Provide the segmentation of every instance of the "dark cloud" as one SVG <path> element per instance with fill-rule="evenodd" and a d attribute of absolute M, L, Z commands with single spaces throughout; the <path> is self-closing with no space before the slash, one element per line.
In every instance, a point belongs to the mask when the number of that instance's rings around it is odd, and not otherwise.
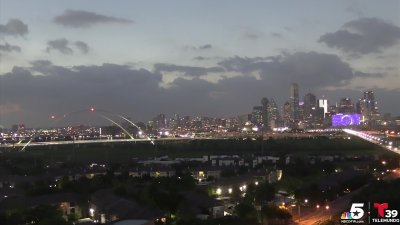
<path fill-rule="evenodd" d="M 143 109 L 156 111 L 156 102 L 152 102 L 157 96 L 161 96 L 159 84 L 161 81 L 161 75 L 142 69 L 132 69 L 127 66 L 111 64 L 105 64 L 98 66 L 77 66 L 69 68 L 54 65 L 48 61 L 36 61 L 32 63 L 32 67 L 25 68 L 19 67 L 14 67 L 12 71 L 0 76 L 1 89 L 3 98 L 1 103 L 3 110 L 9 112 L 13 105 L 17 105 L 24 110 L 0 118 L 0 124 L 6 124 L 20 121 L 18 117 L 24 119 L 25 123 L 29 126 L 40 124 L 45 126 L 48 122 L 48 116 L 52 113 L 56 113 L 61 114 L 83 109 L 93 106 L 117 112 L 124 113 L 128 112 L 143 115 L 146 113 Z M 148 103 L 147 97 L 151 99 Z M 42 75 L 32 75 L 38 73 Z"/>
<path fill-rule="evenodd" d="M 206 60 L 210 59 L 208 57 L 198 56 L 196 57 L 195 57 L 192 59 L 200 61 Z"/>
<path fill-rule="evenodd" d="M 321 88 L 331 86 L 342 86 L 346 84 L 355 77 L 362 77 L 366 78 L 371 77 L 383 77 L 383 74 L 374 74 L 364 73 L 360 71 L 356 71 L 347 63 L 342 61 L 337 55 L 312 52 L 296 52 L 298 53 L 289 54 L 273 57 L 265 57 L 245 58 L 236 56 L 231 58 L 228 58 L 218 63 L 222 67 L 229 71 L 233 71 L 245 74 L 249 74 L 254 72 L 258 72 L 261 78 L 275 83 L 278 85 L 284 85 L 295 82 L 302 86 L 310 89 Z"/>
<path fill-rule="evenodd" d="M 82 41 L 77 41 L 74 44 L 83 54 L 87 54 L 89 52 L 89 48 L 88 44 Z"/>
<path fill-rule="evenodd" d="M 90 48 L 89 48 L 88 44 L 82 41 L 77 41 L 73 43 L 72 43 L 68 40 L 64 38 L 59 38 L 61 39 L 52 40 L 47 42 L 47 46 L 46 50 L 47 52 L 51 52 L 53 50 L 61 52 L 59 53 L 70 55 L 74 53 L 74 51 L 72 48 L 72 47 L 76 47 L 81 53 L 86 54 L 88 53 Z"/>
<path fill-rule="evenodd" d="M 184 73 L 184 75 L 192 77 L 196 77 L 206 75 L 209 73 L 220 73 L 226 71 L 221 67 L 205 67 L 185 66 L 180 66 L 172 64 L 169 64 L 159 63 L 154 65 L 154 68 L 156 72 L 179 72 Z"/>
<path fill-rule="evenodd" d="M 334 55 L 311 52 L 299 52 L 293 54 L 289 54 L 272 57 L 261 57 L 249 58 L 237 56 L 223 60 L 215 67 L 202 67 L 180 66 L 168 64 L 156 64 L 154 71 L 143 69 L 134 69 L 127 65 L 106 64 L 94 66 L 76 66 L 69 68 L 58 66 L 44 60 L 32 62 L 30 67 L 16 67 L 10 72 L 0 76 L 2 99 L 3 111 L 14 112 L 0 117 L 0 124 L 7 125 L 23 120 L 28 126 L 41 125 L 49 125 L 48 116 L 53 113 L 61 114 L 78 110 L 86 109 L 92 106 L 132 117 L 136 121 L 144 121 L 152 118 L 158 113 L 190 115 L 219 116 L 229 117 L 249 113 L 254 105 L 259 105 L 262 97 L 275 97 L 280 107 L 289 97 L 289 87 L 292 82 L 299 83 L 301 97 L 308 92 L 312 92 L 318 96 L 324 95 L 330 99 L 332 104 L 344 97 L 349 97 L 355 100 L 361 97 L 363 89 L 342 90 L 346 83 L 357 77 L 370 77 L 381 76 L 377 74 L 369 74 L 357 71 Z M 379 87 L 374 89 L 382 112 L 400 113 L 398 105 L 394 104 L 400 94 L 400 90 L 387 90 Z M 175 72 L 176 70 L 192 78 L 181 77 L 174 80 L 168 88 L 162 88 L 162 72 Z M 202 75 L 212 72 L 224 74 L 224 71 L 231 71 L 241 75 L 234 77 L 225 76 L 217 82 L 212 82 L 202 79 Z M 259 77 L 250 76 L 246 73 L 259 73 Z"/>
<path fill-rule="evenodd" d="M 219 62 L 217 64 L 225 68 L 230 71 L 235 71 L 243 73 L 247 73 L 255 71 L 261 69 L 258 67 L 261 64 L 259 63 L 263 64 L 267 63 L 269 61 L 278 61 L 280 58 L 280 56 L 274 57 L 256 57 L 248 58 L 250 57 L 245 57 L 233 56 L 235 57 L 227 58 Z"/>
<path fill-rule="evenodd" d="M 284 36 L 280 33 L 278 33 L 274 32 L 276 33 L 271 33 L 271 36 L 275 38 L 281 38 Z"/>
<path fill-rule="evenodd" d="M 60 52 L 64 54 L 73 54 L 73 50 L 69 47 L 69 42 L 67 39 L 63 38 L 62 39 L 58 39 L 49 41 L 47 43 L 47 47 L 46 51 L 49 52 L 53 50 L 59 51 Z"/>
<path fill-rule="evenodd" d="M 358 71 L 355 71 L 354 74 L 356 77 L 367 78 L 384 78 L 385 76 L 385 74 L 381 73 L 366 73 Z"/>
<path fill-rule="evenodd" d="M 11 45 L 8 43 L 3 43 L 5 44 L 0 44 L 0 53 L 1 51 L 4 52 L 13 52 L 13 51 L 17 52 L 21 52 L 21 48 L 20 47 L 15 45 Z"/>
<path fill-rule="evenodd" d="M 197 46 L 185 46 L 184 49 L 187 50 L 208 50 L 213 48 L 214 47 L 210 44 L 203 44 L 205 45 Z"/>
<path fill-rule="evenodd" d="M 24 37 L 29 32 L 28 29 L 28 25 L 22 22 L 21 20 L 17 19 L 10 19 L 5 25 L 1 24 L 0 25 L 0 35 L 4 35 L 15 36 L 15 37 L 20 36 Z"/>
<path fill-rule="evenodd" d="M 64 13 L 54 18 L 54 22 L 58 24 L 62 25 L 66 27 L 79 28 L 85 28 L 90 27 L 97 24 L 106 23 L 117 23 L 124 24 L 133 23 L 133 21 L 131 20 L 98 14 L 97 13 L 81 10 L 66 10 Z"/>
<path fill-rule="evenodd" d="M 354 20 L 344 24 L 343 28 L 333 33 L 328 33 L 321 36 L 318 42 L 322 42 L 330 47 L 339 49 L 350 54 L 360 54 L 379 53 L 384 49 L 396 45 L 400 39 L 400 27 L 394 25 L 377 18 L 362 18 L 360 19 Z"/>
<path fill-rule="evenodd" d="M 211 49 L 212 47 L 212 45 L 210 44 L 206 44 L 202 46 L 197 47 L 199 48 L 198 49 L 202 50 Z"/>

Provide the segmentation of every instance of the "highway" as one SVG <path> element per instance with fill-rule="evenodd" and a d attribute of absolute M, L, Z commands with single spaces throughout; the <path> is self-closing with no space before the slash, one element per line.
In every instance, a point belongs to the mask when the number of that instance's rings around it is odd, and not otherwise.
<path fill-rule="evenodd" d="M 351 197 L 367 186 L 366 185 L 344 196 L 343 196 L 328 204 L 329 205 L 328 209 L 321 205 L 321 208 L 311 208 L 303 209 L 303 212 L 300 217 L 294 213 L 293 220 L 295 224 L 306 225 L 315 225 L 320 223 L 331 218 L 334 216 L 346 211 L 350 207 L 351 203 Z M 357 131 L 349 129 L 343 129 L 343 131 L 349 134 L 363 139 L 370 142 L 378 145 L 387 150 L 395 153 L 400 155 L 400 146 L 396 145 L 391 141 L 384 138 L 369 134 L 365 132 Z M 398 168 L 384 178 L 385 180 L 390 179 L 398 179 L 400 176 L 400 168 Z M 336 217 L 332 219 L 337 219 Z"/>
<path fill-rule="evenodd" d="M 314 225 L 329 219 L 338 219 L 332 217 L 349 210 L 351 203 L 351 198 L 357 193 L 367 186 L 364 186 L 352 192 L 333 201 L 325 205 L 321 205 L 319 208 L 314 207 L 302 210 L 305 211 L 302 213 L 300 218 L 295 213 L 293 216 L 293 220 L 295 224 L 304 225 Z"/>
<path fill-rule="evenodd" d="M 245 135 L 241 134 L 228 134 L 224 136 L 206 136 L 184 137 L 165 137 L 153 139 L 146 138 L 136 139 L 99 139 L 67 141 L 54 141 L 38 142 L 34 141 L 30 142 L 28 146 L 41 146 L 62 145 L 83 144 L 106 143 L 121 143 L 128 142 L 132 143 L 141 142 L 158 142 L 179 141 L 202 140 L 212 140 L 235 139 L 245 139 L 250 138 L 254 140 L 259 137 L 259 135 L 253 134 L 249 134 Z M 331 137 L 329 133 L 265 133 L 264 136 L 264 140 L 271 138 L 277 139 L 282 138 L 311 138 L 315 136 L 324 136 Z M 26 142 L 22 143 L 12 143 L 0 144 L 0 148 L 23 148 L 26 144 Z M 340 137 L 345 135 L 335 134 L 336 137 Z"/>
<path fill-rule="evenodd" d="M 395 153 L 398 154 L 400 154 L 400 146 L 396 145 L 396 143 L 392 143 L 394 142 L 374 135 L 369 134 L 365 132 L 348 129 L 343 129 L 343 131 L 351 135 L 353 135 L 363 139 L 370 142 L 378 145 L 385 149 Z"/>

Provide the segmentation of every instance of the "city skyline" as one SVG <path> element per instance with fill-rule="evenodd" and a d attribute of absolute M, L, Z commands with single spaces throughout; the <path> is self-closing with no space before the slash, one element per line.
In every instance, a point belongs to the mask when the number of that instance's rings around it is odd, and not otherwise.
<path fill-rule="evenodd" d="M 0 125 L 8 126 L 22 122 L 35 126 L 47 125 L 50 116 L 87 108 L 93 106 L 129 116 L 136 121 L 147 121 L 160 112 L 170 115 L 177 112 L 183 115 L 200 115 L 216 117 L 230 117 L 251 112 L 253 106 L 259 105 L 262 97 L 274 98 L 280 110 L 289 97 L 289 85 L 298 82 L 300 98 L 309 93 L 335 101 L 349 97 L 355 102 L 362 97 L 361 93 L 366 90 L 374 90 L 381 114 L 391 113 L 395 116 L 400 115 L 400 105 L 396 103 L 400 97 L 399 60 L 400 21 L 398 1 L 388 1 L 383 4 L 372 1 L 307 1 L 299 3 L 255 2 L 250 4 L 244 1 L 233 2 L 219 1 L 155 3 L 123 1 L 119 4 L 101 1 L 92 2 L 64 1 L 56 2 L 49 1 L 33 2 L 0 0 L 0 41 Z"/>
<path fill-rule="evenodd" d="M 166 114 L 163 112 L 155 112 L 146 119 L 141 121 L 133 119 L 128 115 L 123 116 L 118 113 L 107 110 L 103 108 L 97 108 L 93 106 L 74 111 L 66 112 L 59 114 L 50 114 L 47 119 L 47 124 L 40 126 L 40 128 L 86 126 L 104 126 L 108 124 L 116 125 L 116 122 L 111 120 L 107 115 L 115 117 L 124 122 L 125 118 L 150 127 L 156 125 L 157 129 L 169 129 L 173 127 L 170 123 L 175 123 L 180 120 L 188 119 L 192 121 L 215 120 L 235 121 L 244 126 L 249 122 L 254 126 L 268 130 L 275 128 L 305 128 L 309 129 L 318 128 L 328 128 L 332 126 L 338 126 L 331 122 L 334 115 L 347 115 L 352 116 L 354 113 L 360 115 L 360 126 L 367 126 L 371 128 L 371 122 L 373 122 L 372 127 L 382 126 L 385 127 L 387 122 L 400 117 L 396 115 L 382 115 L 378 107 L 379 103 L 375 99 L 375 92 L 368 90 L 361 92 L 359 98 L 342 98 L 335 101 L 328 99 L 323 96 L 320 98 L 309 92 L 301 96 L 297 93 L 299 89 L 298 84 L 294 83 L 289 87 L 289 96 L 286 102 L 281 105 L 276 104 L 274 97 L 262 97 L 259 102 L 260 104 L 254 106 L 245 113 L 239 114 L 232 116 L 212 116 L 196 114 L 181 114 L 178 110 L 171 114 Z M 19 126 L 31 128 L 39 128 L 23 122 L 11 124 L 10 127 L 15 127 Z M 293 86 L 296 89 L 297 107 L 293 109 Z M 0 126 L 0 128 L 8 128 L 5 126 Z M 163 125 L 159 125 L 162 120 Z"/>

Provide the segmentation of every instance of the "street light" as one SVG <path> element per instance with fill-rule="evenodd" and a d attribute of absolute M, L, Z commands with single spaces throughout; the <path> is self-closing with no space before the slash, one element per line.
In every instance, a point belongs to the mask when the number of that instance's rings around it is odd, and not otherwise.
<path fill-rule="evenodd" d="M 89 209 L 90 213 L 90 216 L 93 217 L 94 217 L 94 211 L 96 211 L 92 208 Z"/>
<path fill-rule="evenodd" d="M 299 203 L 298 206 L 298 217 L 299 217 L 298 221 L 300 222 L 301 218 L 301 206 L 306 206 L 308 202 L 308 199 L 304 199 L 304 204 L 300 203 L 302 202 L 297 202 Z"/>
<path fill-rule="evenodd" d="M 325 209 L 328 210 L 330 209 L 329 205 L 326 205 Z"/>

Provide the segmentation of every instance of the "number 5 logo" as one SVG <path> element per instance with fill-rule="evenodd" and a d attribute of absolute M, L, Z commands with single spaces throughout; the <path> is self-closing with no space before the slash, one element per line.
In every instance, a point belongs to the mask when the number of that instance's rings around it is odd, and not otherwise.
<path fill-rule="evenodd" d="M 359 219 L 363 217 L 364 213 L 363 206 L 364 208 L 364 203 L 353 203 L 351 207 L 350 211 L 352 214 L 353 219 Z"/>

